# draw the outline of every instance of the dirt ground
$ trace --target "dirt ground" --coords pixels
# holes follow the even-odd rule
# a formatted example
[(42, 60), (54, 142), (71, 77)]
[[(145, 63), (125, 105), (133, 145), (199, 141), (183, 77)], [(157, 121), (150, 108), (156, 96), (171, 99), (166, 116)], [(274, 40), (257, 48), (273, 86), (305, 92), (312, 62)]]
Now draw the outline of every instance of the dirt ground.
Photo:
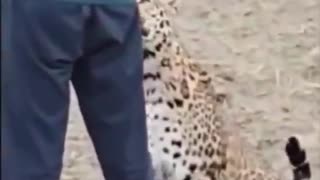
[[(175, 18), (175, 26), (179, 39), (189, 54), (203, 64), (213, 75), (223, 77), (229, 81), (225, 85), (232, 96), (231, 101), (232, 107), (237, 116), (233, 121), (238, 125), (240, 134), (267, 159), (272, 166), (288, 179), (292, 179), (289, 165), (284, 150), (284, 144), (289, 136), (296, 135), (306, 149), (311, 165), (314, 180), (320, 179), (320, 0), (270, 0), (266, 1), (260, 0), (183, 0), (181, 11)], [(65, 159), (62, 180), (103, 180), (93, 149), (86, 132), (78, 109), (77, 102), (73, 95), (71, 107), (69, 130), (67, 136)]]

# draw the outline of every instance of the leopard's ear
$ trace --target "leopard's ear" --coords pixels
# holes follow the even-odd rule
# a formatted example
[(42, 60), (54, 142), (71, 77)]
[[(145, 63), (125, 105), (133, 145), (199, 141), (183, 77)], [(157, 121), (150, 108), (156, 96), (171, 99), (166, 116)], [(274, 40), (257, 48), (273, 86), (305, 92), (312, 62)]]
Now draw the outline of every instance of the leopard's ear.
[(159, 5), (160, 5), (169, 13), (174, 15), (178, 13), (181, 5), (181, 1), (183, 0), (154, 0), (157, 1)]

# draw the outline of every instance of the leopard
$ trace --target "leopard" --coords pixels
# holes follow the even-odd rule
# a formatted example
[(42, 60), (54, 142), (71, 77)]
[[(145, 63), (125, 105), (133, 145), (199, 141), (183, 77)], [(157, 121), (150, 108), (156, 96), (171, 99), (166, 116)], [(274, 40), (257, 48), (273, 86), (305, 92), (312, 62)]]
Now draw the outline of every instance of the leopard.
[[(188, 55), (179, 42), (174, 30), (170, 14), (178, 13), (180, 0), (137, 0), (141, 22), (141, 28), (143, 43), (143, 64), (144, 68), (143, 79), (148, 135), (148, 146), (151, 157), (155, 180), (280, 180), (279, 175), (268, 168), (255, 165), (256, 158), (250, 158), (251, 152), (247, 150), (236, 134), (232, 134), (232, 130), (228, 129), (225, 122), (226, 117), (223, 104), (228, 94), (216, 90), (214, 83), (214, 78)], [(295, 157), (300, 157), (301, 152), (306, 152), (300, 148), (297, 138), (291, 137), (288, 142), (287, 155), (294, 167), (295, 180), (310, 179), (310, 170), (306, 157), (300, 158), (292, 163)]]

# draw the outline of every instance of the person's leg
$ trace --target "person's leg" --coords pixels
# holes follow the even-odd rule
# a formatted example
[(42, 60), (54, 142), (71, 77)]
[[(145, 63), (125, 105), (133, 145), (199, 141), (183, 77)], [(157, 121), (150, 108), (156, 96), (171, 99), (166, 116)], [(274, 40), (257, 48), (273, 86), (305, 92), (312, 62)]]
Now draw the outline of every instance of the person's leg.
[(69, 101), (69, 86), (68, 82), (71, 78), (74, 59), (81, 54), (81, 40), (83, 23), (82, 8), (74, 4), (47, 3), (50, 1), (24, 0), (5, 0), (2, 5), (3, 13), (1, 29), (2, 54), (1, 58), (2, 68), (2, 88), (1, 147), (1, 179), (6, 180), (58, 180), (61, 171)]
[(85, 45), (85, 56), (76, 63), (73, 76), (73, 81), (78, 97), (81, 111), (84, 117), (87, 128), (95, 147), (104, 175), (107, 180), (152, 180), (151, 163), (147, 148), (147, 138), (143, 89), (143, 68), (142, 45), (142, 39), (140, 31), (139, 17), (136, 5), (128, 5), (126, 6), (95, 6), (90, 9), (90, 17), (87, 22), (87, 26)]

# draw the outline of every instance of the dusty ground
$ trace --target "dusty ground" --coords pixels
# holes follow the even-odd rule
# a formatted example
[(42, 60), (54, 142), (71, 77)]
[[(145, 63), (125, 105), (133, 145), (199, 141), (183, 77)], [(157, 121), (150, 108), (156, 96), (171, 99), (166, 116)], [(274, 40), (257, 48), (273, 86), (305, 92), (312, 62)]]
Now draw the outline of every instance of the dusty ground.
[[(240, 134), (248, 139), (248, 142), (258, 149), (274, 167), (282, 172), (289, 179), (291, 173), (283, 149), (285, 141), (290, 135), (297, 135), (307, 150), (312, 167), (314, 180), (320, 179), (320, 0), (314, 0), (215, 0), (183, 0), (181, 12), (175, 20), (176, 28), (181, 41), (190, 54), (204, 64), (212, 74), (229, 77), (231, 81), (226, 84), (232, 96), (232, 104), (238, 118), (233, 120), (240, 126)], [(70, 123), (66, 146), (65, 163), (62, 180), (102, 180), (101, 172), (78, 110), (77, 103), (73, 96), (70, 118)]]

